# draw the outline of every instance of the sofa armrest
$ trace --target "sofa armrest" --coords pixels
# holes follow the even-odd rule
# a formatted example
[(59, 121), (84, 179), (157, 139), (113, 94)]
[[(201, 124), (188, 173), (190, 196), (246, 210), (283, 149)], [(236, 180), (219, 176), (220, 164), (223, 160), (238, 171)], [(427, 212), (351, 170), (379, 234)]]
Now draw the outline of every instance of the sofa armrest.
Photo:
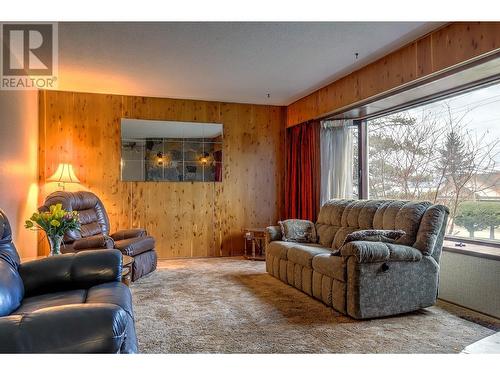
[(34, 295), (72, 289), (87, 289), (91, 287), (102, 283), (121, 280), (122, 266), (122, 255), (120, 251), (115, 249), (108, 250), (92, 250), (69, 254), (60, 255), (32, 261), (20, 264), (18, 270), (24, 284), (26, 296)]
[(13, 315), (0, 318), (0, 353), (118, 353), (125, 338), (126, 326), (129, 320), (125, 311), (119, 306), (112, 304), (94, 304), (83, 304), (67, 305), (41, 309), (25, 315)]
[(91, 236), (77, 240), (73, 242), (73, 249), (76, 251), (80, 251), (92, 249), (114, 249), (114, 240), (109, 236), (104, 235), (100, 234), (102, 235), (97, 235)]
[(419, 250), (409, 246), (381, 242), (359, 241), (355, 241), (353, 242), (349, 242), (340, 249), (341, 256), (346, 257), (354, 256), (357, 259), (358, 263), (370, 263), (390, 261), (406, 261), (413, 262), (422, 260), (422, 254)]
[(134, 229), (130, 229), (120, 230), (110, 235), (112, 239), (116, 241), (123, 240), (131, 238), (139, 237), (143, 237), (147, 235), (147, 231), (145, 229), (141, 228), (132, 228)]
[(281, 228), (280, 226), (268, 226), (265, 230), (265, 240), (266, 244), (268, 244), (273, 241), (278, 241), (282, 239), (282, 235)]

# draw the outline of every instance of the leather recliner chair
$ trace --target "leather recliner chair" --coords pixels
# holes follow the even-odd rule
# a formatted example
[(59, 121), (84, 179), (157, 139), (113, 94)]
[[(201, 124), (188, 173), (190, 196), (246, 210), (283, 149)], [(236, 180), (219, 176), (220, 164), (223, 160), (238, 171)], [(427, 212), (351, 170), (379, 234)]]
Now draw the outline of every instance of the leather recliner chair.
[(59, 191), (51, 194), (47, 197), (43, 205), (38, 210), (42, 212), (48, 211), (50, 206), (61, 202), (63, 208), (68, 211), (78, 211), (81, 225), (81, 231), (70, 231), (64, 237), (61, 252), (65, 253), (96, 249), (109, 249), (116, 248), (124, 254), (135, 258), (132, 267), (132, 281), (135, 281), (141, 277), (155, 270), (157, 265), (157, 256), (154, 247), (156, 242), (152, 236), (148, 236), (145, 229), (134, 229), (120, 230), (110, 235), (110, 227), (108, 215), (100, 199), (91, 192), (85, 191), (73, 192)]
[(75, 254), (68, 254), (21, 263), (15, 247), (12, 241), (11, 228), (5, 214), (0, 209), (0, 353), (136, 353), (138, 349), (134, 323), (131, 294), (129, 288), (120, 282), (122, 270), (122, 256), (118, 250), (92, 251)]

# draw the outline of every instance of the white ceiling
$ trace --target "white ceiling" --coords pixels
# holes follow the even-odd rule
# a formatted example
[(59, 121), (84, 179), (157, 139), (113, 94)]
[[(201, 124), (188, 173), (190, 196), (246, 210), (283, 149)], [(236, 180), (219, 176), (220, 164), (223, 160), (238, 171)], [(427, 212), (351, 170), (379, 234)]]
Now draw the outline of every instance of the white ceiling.
[(149, 120), (135, 119), (121, 119), (121, 138), (126, 139), (165, 138), (214, 138), (222, 134), (223, 128), (223, 124), (168, 121)]
[[(442, 23), (422, 22), (355, 22), (305, 23), (208, 23), (113, 23), (59, 23), (59, 68), (58, 89), (76, 91), (208, 100), (263, 104), (286, 105), (324, 85), (396, 49), (438, 27)], [(355, 52), (360, 55), (356, 61)]]

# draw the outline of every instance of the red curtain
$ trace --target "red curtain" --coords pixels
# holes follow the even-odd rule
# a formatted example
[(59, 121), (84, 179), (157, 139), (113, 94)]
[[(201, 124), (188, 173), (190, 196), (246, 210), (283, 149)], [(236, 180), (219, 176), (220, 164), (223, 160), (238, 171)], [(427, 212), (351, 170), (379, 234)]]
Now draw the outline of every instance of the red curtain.
[(287, 129), (286, 139), (287, 145), (285, 197), (285, 203), (286, 217), (316, 221), (319, 208), (320, 192), (320, 125), (319, 121), (311, 121)]

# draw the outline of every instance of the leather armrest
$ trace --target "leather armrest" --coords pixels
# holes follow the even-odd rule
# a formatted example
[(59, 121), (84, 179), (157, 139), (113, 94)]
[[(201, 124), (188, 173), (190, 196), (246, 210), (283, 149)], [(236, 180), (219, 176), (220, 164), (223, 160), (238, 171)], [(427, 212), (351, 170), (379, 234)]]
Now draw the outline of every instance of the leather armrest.
[(139, 228), (132, 228), (134, 229), (130, 229), (120, 230), (110, 235), (111, 236), (113, 240), (117, 241), (132, 238), (139, 237), (143, 237), (147, 235), (147, 231), (145, 229)]
[(280, 226), (268, 226), (265, 230), (265, 239), (267, 244), (268, 244), (273, 241), (278, 241), (282, 239), (282, 235), (281, 228)]
[(113, 239), (109, 236), (101, 235), (95, 235), (91, 236), (77, 240), (73, 242), (73, 249), (76, 251), (80, 251), (88, 249), (114, 249), (114, 243)]
[(125, 337), (126, 328), (128, 317), (125, 311), (119, 306), (112, 304), (90, 304), (68, 305), (41, 309), (25, 315), (13, 315), (0, 318), (0, 353), (118, 353)]
[(119, 250), (113, 249), (108, 250), (92, 250), (69, 254), (59, 255), (20, 264), (18, 271), (24, 283), (25, 291), (26, 296), (71, 289), (87, 289), (91, 287), (102, 283), (121, 280), (122, 266), (122, 255)]
[(358, 263), (369, 263), (391, 261), (418, 261), (422, 259), (422, 254), (419, 250), (409, 246), (381, 242), (359, 241), (355, 241), (353, 242), (349, 242), (340, 249), (341, 256), (346, 257), (352, 256), (356, 257)]

